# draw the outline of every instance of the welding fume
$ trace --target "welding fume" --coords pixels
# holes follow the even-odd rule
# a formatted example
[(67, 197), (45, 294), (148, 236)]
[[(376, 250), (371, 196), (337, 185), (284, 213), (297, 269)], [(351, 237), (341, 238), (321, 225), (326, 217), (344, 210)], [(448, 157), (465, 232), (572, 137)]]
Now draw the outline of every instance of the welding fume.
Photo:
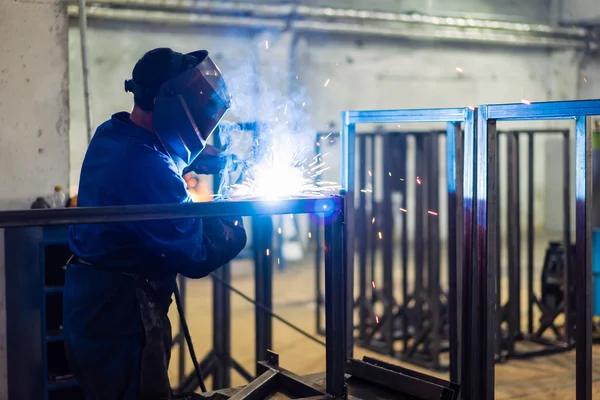
[[(74, 225), (69, 228), (69, 243), (73, 254), (67, 266), (64, 294), (64, 325), (65, 345), (70, 366), (78, 382), (89, 399), (175, 399), (170, 386), (168, 375), (172, 335), (168, 312), (176, 286), (177, 273), (189, 278), (202, 278), (233, 259), (246, 246), (246, 232), (240, 218), (212, 218)], [(98, 127), (88, 147), (81, 170), (77, 206), (91, 207), (192, 202), (181, 174), (190, 170), (204, 174), (216, 173), (222, 169), (220, 153), (206, 142), (231, 105), (231, 96), (221, 73), (206, 50), (183, 54), (167, 48), (159, 48), (148, 52), (134, 65), (131, 78), (125, 81), (125, 91), (133, 93), (134, 105), (132, 112), (118, 112)]]

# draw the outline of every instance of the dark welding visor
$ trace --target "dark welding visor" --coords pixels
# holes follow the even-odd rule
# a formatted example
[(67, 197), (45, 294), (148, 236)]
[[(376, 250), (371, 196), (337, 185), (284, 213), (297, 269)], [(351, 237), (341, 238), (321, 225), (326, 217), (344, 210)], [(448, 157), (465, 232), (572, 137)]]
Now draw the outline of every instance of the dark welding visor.
[[(226, 112), (230, 108), (231, 98), (221, 73), (216, 65), (209, 57), (207, 51), (198, 51), (188, 54), (197, 58), (200, 62), (195, 66), (175, 76), (161, 85), (157, 92), (153, 112), (153, 128), (172, 158), (178, 158), (189, 166), (203, 149), (207, 140)], [(174, 57), (181, 57), (181, 53), (175, 53)], [(175, 64), (174, 68), (180, 67)]]

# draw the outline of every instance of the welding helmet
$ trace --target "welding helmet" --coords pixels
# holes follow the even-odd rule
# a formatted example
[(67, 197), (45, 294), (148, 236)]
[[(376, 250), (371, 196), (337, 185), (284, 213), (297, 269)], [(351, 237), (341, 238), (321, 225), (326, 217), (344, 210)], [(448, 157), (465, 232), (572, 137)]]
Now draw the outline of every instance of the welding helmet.
[[(208, 139), (230, 106), (231, 102), (231, 97), (220, 71), (216, 65), (210, 58), (207, 51), (201, 50), (184, 55), (176, 52), (172, 52), (168, 79), (157, 87), (144, 87), (131, 80), (125, 81), (125, 91), (133, 92), (136, 97), (142, 97), (154, 99), (151, 107), (153, 114), (152, 122), (154, 130), (172, 159), (178, 164), (190, 165), (203, 150)], [(192, 67), (182, 70), (182, 59), (190, 60), (189, 56), (193, 57), (198, 61)]]

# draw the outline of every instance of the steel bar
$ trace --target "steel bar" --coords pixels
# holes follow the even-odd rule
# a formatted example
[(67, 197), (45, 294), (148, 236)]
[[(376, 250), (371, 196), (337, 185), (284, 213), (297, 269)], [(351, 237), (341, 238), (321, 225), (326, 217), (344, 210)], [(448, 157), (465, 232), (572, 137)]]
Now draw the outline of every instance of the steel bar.
[(307, 198), (285, 199), (272, 201), (266, 200), (223, 201), (200, 203), (145, 205), (98, 207), (81, 207), (66, 209), (50, 209), (7, 211), (0, 212), (0, 228), (32, 226), (64, 225), (82, 223), (102, 223), (175, 219), (265, 215), (294, 214), (306, 214), (329, 211), (341, 207), (341, 199), (338, 195), (319, 198)]
[[(367, 241), (363, 235), (363, 238), (358, 240), (358, 257), (359, 279), (359, 318), (360, 322), (359, 327), (359, 338), (362, 343), (366, 343), (367, 332), (366, 330), (367, 326), (366, 322), (368, 317), (367, 296), (368, 285), (367, 280)], [(358, 176), (360, 192), (359, 193), (359, 202), (356, 215), (357, 230), (364, 235), (367, 230), (367, 215), (366, 204), (367, 200), (366, 191), (366, 148), (367, 138), (364, 134), (358, 137)]]
[(213, 348), (220, 361), (215, 369), (212, 382), (213, 390), (227, 388), (231, 386), (231, 372), (230, 368), (231, 350), (231, 295), (229, 290), (222, 285), (217, 284), (214, 277), (218, 277), (225, 282), (230, 282), (231, 278), (230, 264), (226, 264), (212, 274), (213, 278)]
[(567, 344), (571, 345), (575, 334), (574, 329), (573, 312), (574, 304), (572, 304), (572, 283), (574, 268), (572, 264), (571, 249), (571, 206), (572, 202), (571, 189), (571, 153), (570, 130), (565, 130), (563, 134), (563, 228), (564, 256), (563, 260), (564, 270), (563, 274), (565, 295), (564, 299), (565, 305), (565, 335)]
[(427, 225), (427, 240), (428, 260), (427, 264), (428, 282), (427, 295), (429, 299), (428, 310), (431, 323), (431, 333), (428, 338), (428, 345), (432, 360), (432, 365), (435, 370), (440, 368), (441, 337), (442, 323), (441, 307), (440, 268), (440, 245), (439, 222), (438, 211), (439, 213), (439, 176), (440, 174), (438, 160), (438, 135), (430, 134), (425, 138), (427, 139), (429, 160), (427, 183), (427, 210), (424, 215)]
[[(179, 371), (178, 370), (179, 385), (183, 382), (185, 375), (185, 358), (185, 338), (183, 334), (183, 322), (180, 318), (179, 324), (178, 343), (179, 343), (178, 354), (178, 365)], [(186, 302), (186, 284), (185, 277), (179, 276), (178, 282), (181, 299), (181, 308), (184, 315), (185, 315), (186, 307), (185, 308)]]
[[(258, 216), (253, 218), (252, 223), (253, 245), (254, 249), (255, 265), (254, 273), (255, 277), (255, 298), (257, 302), (263, 305), (268, 309), (272, 309), (273, 264), (271, 255), (273, 230), (272, 217), (268, 216)], [(265, 360), (267, 357), (267, 351), (272, 349), (272, 319), (270, 314), (261, 309), (257, 308), (255, 311), (256, 325), (256, 331), (255, 346), (256, 360)]]
[(534, 267), (534, 173), (533, 169), (535, 164), (534, 159), (535, 154), (534, 145), (534, 132), (528, 132), (528, 177), (527, 181), (528, 187), (527, 201), (528, 206), (527, 217), (527, 247), (528, 251), (527, 255), (528, 261), (527, 259), (528, 301), (528, 334), (530, 338), (533, 334), (533, 318), (534, 320), (533, 307), (535, 302), (534, 285), (533, 281)]
[(512, 132), (507, 135), (507, 147), (508, 159), (507, 163), (508, 171), (507, 170), (508, 180), (507, 231), (510, 231), (507, 236), (508, 254), (508, 269), (509, 289), (508, 312), (508, 350), (510, 354), (514, 353), (516, 340), (521, 333), (520, 325), (521, 317), (520, 312), (521, 302), (520, 298), (521, 288), (521, 261), (520, 249), (521, 243), (520, 214), (520, 178), (519, 167), (520, 159), (518, 137), (518, 132)]
[[(415, 167), (417, 184), (415, 187), (415, 233), (413, 245), (415, 269), (415, 273), (413, 293), (414, 299), (414, 312), (416, 324), (415, 327), (417, 332), (423, 330), (424, 288), (424, 279), (423, 277), (426, 266), (426, 257), (427, 255), (425, 246), (427, 231), (427, 226), (425, 223), (427, 210), (426, 207), (427, 196), (428, 168), (429, 160), (426, 151), (426, 139), (424, 135), (420, 135), (415, 138), (416, 148)], [(407, 351), (407, 348), (402, 351)]]
[[(575, 291), (577, 311), (576, 319), (576, 400), (592, 400), (592, 319), (591, 306), (592, 302), (591, 248), (591, 225), (590, 221), (591, 213), (591, 117), (579, 114), (576, 119), (576, 134), (575, 138), (576, 154), (575, 160), (576, 168), (576, 252)], [(594, 110), (596, 115), (600, 113), (599, 107)]]
[(386, 135), (382, 138), (383, 142), (383, 176), (382, 189), (383, 193), (381, 219), (381, 229), (379, 238), (382, 246), (382, 259), (383, 279), (381, 283), (383, 288), (385, 325), (384, 326), (385, 351), (389, 356), (394, 356), (394, 336), (395, 330), (394, 305), (394, 275), (393, 271), (394, 261), (394, 229), (392, 205), (392, 184), (391, 180), (394, 176), (388, 176), (388, 172), (391, 171), (393, 163), (391, 151), (392, 147), (392, 136)]
[(344, 246), (344, 225), (343, 212), (332, 215), (330, 222), (325, 224), (325, 286), (326, 320), (326, 385), (327, 393), (335, 398), (345, 398), (347, 391), (344, 374), (344, 367), (347, 356), (346, 340), (347, 336), (347, 309), (346, 305), (347, 297), (346, 291), (352, 290), (346, 287), (348, 263), (344, 259), (345, 255)]
[(457, 108), (455, 109), (426, 109), (392, 110), (375, 110), (353, 111), (346, 111), (343, 121), (348, 124), (365, 123), (397, 123), (400, 121), (404, 123), (429, 122), (460, 122), (465, 120), (466, 112), (466, 108)]
[(460, 360), (460, 350), (461, 346), (459, 334), (460, 320), (460, 290), (462, 242), (463, 227), (461, 223), (462, 219), (462, 187), (457, 185), (458, 177), (462, 177), (464, 168), (462, 164), (463, 152), (463, 137), (460, 123), (447, 123), (446, 142), (447, 184), (448, 194), (448, 273), (449, 277), (448, 306), (449, 345), (450, 359), (450, 381), (459, 382)]
[[(502, 278), (503, 268), (501, 254), (503, 239), (501, 232), (502, 219), (499, 216), (495, 228), (495, 250), (498, 263), (494, 271), (496, 278), (495, 282), (496, 284), (495, 291), (496, 295), (495, 322), (495, 349), (497, 360), (502, 361), (506, 358), (502, 329), (503, 323), (508, 320), (507, 313), (508, 315), (509, 304), (503, 306), (502, 301)], [(498, 145), (496, 146), (495, 167), (498, 172), (498, 177), (489, 184), (494, 185), (496, 193), (498, 193), (499, 199), (495, 204), (496, 210), (496, 215), (501, 216), (501, 211), (500, 198), (501, 194), (500, 189), (502, 174), (500, 170), (500, 142), (502, 138), (498, 136)]]

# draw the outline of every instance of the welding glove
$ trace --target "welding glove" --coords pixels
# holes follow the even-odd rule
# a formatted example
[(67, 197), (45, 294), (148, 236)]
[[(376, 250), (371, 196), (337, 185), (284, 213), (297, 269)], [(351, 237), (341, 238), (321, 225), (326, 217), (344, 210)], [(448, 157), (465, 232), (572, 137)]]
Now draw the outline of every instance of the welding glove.
[(207, 144), (203, 150), (189, 166), (184, 169), (183, 174), (184, 175), (192, 171), (200, 175), (217, 175), (222, 171), (226, 164), (226, 159), (216, 147)]
[(203, 218), (203, 241), (206, 251), (206, 260), (196, 267), (190, 267), (188, 271), (178, 271), (183, 275), (192, 278), (200, 278), (208, 275), (212, 272), (231, 261), (245, 248), (247, 241), (246, 231), (243, 225), (242, 217), (235, 218), (230, 217), (228, 218)]

